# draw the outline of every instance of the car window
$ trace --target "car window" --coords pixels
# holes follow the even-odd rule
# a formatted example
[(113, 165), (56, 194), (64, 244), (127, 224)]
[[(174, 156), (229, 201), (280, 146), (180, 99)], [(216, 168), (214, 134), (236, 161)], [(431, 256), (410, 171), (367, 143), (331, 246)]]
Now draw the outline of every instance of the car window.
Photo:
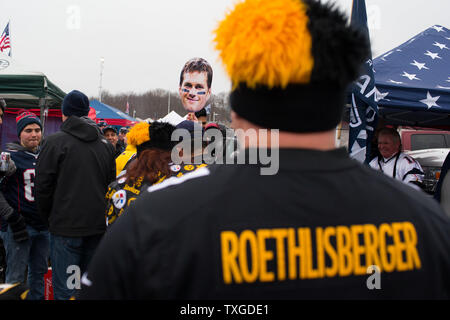
[(448, 147), (446, 143), (445, 136), (444, 134), (413, 134), (411, 137), (411, 150), (431, 149), (436, 148), (446, 148)]

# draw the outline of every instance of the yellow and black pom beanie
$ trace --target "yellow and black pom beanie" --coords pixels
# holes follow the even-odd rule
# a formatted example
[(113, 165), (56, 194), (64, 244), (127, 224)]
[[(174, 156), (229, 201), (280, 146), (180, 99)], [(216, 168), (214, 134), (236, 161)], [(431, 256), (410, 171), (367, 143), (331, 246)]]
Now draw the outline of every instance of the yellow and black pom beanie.
[(331, 130), (340, 122), (345, 102), (346, 87), (357, 78), (361, 65), (369, 56), (369, 43), (365, 35), (348, 25), (346, 17), (331, 5), (312, 0), (246, 0), (237, 3), (215, 30), (215, 46), (220, 53), (220, 57), (232, 82), (232, 91), (230, 95), (230, 102), (232, 110), (249, 121), (266, 128), (277, 128), (283, 131), (298, 132), (314, 132)]
[(140, 153), (145, 150), (151, 148), (156, 148), (164, 150), (171, 150), (175, 144), (171, 139), (172, 134), (175, 129), (173, 125), (163, 122), (156, 121), (150, 124), (146, 122), (141, 122), (133, 126), (127, 134), (127, 143), (136, 147), (137, 151), (137, 157), (139, 157)]

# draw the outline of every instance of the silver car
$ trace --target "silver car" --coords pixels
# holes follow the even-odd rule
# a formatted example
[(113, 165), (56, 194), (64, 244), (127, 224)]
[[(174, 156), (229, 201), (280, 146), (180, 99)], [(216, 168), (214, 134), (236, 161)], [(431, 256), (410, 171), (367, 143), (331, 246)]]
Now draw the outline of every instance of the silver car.
[(405, 153), (409, 155), (419, 162), (423, 169), (425, 174), (424, 180), (425, 190), (427, 192), (430, 194), (434, 194), (439, 177), (441, 172), (441, 168), (450, 150), (450, 148), (437, 148), (435, 149), (424, 149), (412, 151), (405, 151)]

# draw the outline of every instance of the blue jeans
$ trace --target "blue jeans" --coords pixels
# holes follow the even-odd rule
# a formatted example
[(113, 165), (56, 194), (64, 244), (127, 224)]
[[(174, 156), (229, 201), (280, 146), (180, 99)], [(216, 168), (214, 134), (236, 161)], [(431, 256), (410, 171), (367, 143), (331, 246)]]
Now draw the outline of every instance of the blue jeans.
[(15, 242), (12, 231), (9, 226), (7, 232), (0, 232), (4, 245), (6, 253), (6, 274), (5, 283), (25, 282), (25, 274), (28, 266), (27, 285), (30, 289), (27, 299), (34, 300), (44, 300), (44, 276), (48, 269), (49, 247), (49, 231), (38, 231), (30, 226), (26, 226), (29, 236), (29, 240), (21, 242)]
[(50, 257), (52, 268), (52, 282), (54, 297), (55, 300), (67, 300), (76, 295), (76, 290), (80, 288), (81, 275), (85, 272), (90, 261), (103, 235), (104, 234), (84, 237), (67, 237), (50, 234)]

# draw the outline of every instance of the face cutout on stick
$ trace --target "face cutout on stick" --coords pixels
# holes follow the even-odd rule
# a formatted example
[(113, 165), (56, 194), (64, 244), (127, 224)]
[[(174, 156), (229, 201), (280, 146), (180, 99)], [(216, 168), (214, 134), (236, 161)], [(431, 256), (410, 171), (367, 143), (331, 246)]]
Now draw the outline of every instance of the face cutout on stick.
[(203, 109), (211, 94), (211, 90), (208, 86), (207, 81), (207, 73), (194, 71), (195, 72), (185, 72), (183, 77), (183, 81), (179, 89), (179, 93), (183, 106), (187, 112), (196, 112)]

